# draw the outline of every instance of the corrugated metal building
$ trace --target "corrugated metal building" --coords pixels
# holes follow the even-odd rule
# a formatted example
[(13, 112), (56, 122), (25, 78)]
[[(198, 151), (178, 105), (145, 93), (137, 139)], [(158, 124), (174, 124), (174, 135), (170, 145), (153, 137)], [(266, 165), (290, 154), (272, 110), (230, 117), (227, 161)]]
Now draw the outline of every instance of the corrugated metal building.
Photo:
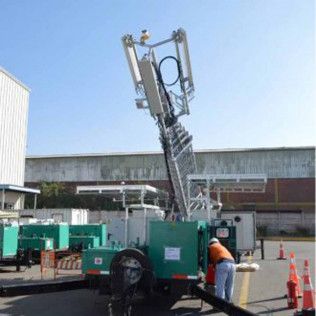
[[(251, 173), (266, 174), (268, 178), (266, 193), (262, 194), (223, 194), (224, 208), (251, 208), (260, 211), (314, 211), (315, 207), (315, 147), (293, 147), (287, 148), (232, 149), (216, 150), (202, 150), (196, 151), (196, 156), (199, 173), (225, 174), (230, 173), (238, 174)], [(75, 185), (117, 183), (124, 181), (128, 183), (148, 183), (161, 188), (168, 188), (167, 175), (163, 155), (159, 152), (146, 152), (142, 153), (123, 153), (52, 156), (31, 156), (26, 158), (26, 183), (35, 187), (40, 181), (62, 182), (75, 189)]]
[(26, 148), (27, 126), (29, 99), (30, 90), (26, 86), (5, 70), (0, 67), (0, 195), (1, 209), (19, 208), (23, 207), (23, 197), (26, 192), (34, 193), (38, 191), (26, 188), (23, 188), (24, 183), (25, 159)]
[[(26, 162), (26, 182), (52, 181), (63, 182), (86, 182), (129, 181), (166, 181), (167, 177), (164, 159), (162, 152), (138, 152), (134, 153), (83, 154), (75, 155), (28, 156)], [(236, 174), (253, 173), (265, 173), (269, 179), (276, 178), (278, 179), (315, 178), (315, 147), (285, 147), (283, 148), (232, 149), (214, 150), (195, 150), (198, 168), (198, 173), (208, 173), (219, 174), (232, 173)]]
[[(257, 224), (268, 231), (275, 233), (296, 231), (300, 229), (306, 229), (313, 234), (315, 230), (315, 147), (289, 147), (285, 148), (232, 149), (216, 150), (202, 150), (196, 151), (196, 156), (199, 173), (226, 174), (231, 173), (238, 174), (251, 173), (266, 174), (268, 178), (266, 192), (262, 194), (248, 194), (228, 193), (222, 194), (224, 209), (244, 209), (257, 210)], [(159, 152), (145, 152), (143, 153), (123, 153), (52, 156), (31, 156), (26, 158), (26, 183), (34, 187), (41, 181), (61, 182), (75, 190), (76, 185), (114, 184), (123, 181), (127, 183), (147, 183), (162, 188), (169, 189), (163, 154)]]

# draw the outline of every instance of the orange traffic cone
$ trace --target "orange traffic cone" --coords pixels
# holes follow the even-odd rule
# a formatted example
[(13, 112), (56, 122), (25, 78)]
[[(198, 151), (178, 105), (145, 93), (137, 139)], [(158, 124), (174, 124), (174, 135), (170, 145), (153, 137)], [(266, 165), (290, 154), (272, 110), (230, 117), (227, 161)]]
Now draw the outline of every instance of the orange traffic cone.
[(284, 249), (282, 239), (280, 242), (279, 257), (278, 256), (277, 260), (285, 260), (288, 258), (286, 258)]
[(287, 298), (288, 308), (293, 309), (297, 308), (298, 306), (298, 292), (297, 283), (294, 281), (295, 277), (295, 271), (292, 269), (290, 269), (289, 281), (287, 283)]
[(289, 270), (290, 268), (289, 276), (289, 280), (287, 281), (294, 281), (297, 285), (297, 295), (299, 298), (302, 297), (302, 293), (300, 285), (300, 279), (297, 273), (297, 270), (295, 260), (295, 256), (294, 252), (291, 252), (290, 255), (290, 261)]
[(309, 267), (309, 262), (310, 261), (306, 260), (304, 262), (304, 273), (303, 277), (304, 283), (303, 300), (303, 304), (302, 311), (315, 310), (315, 300), (314, 293), (311, 281)]

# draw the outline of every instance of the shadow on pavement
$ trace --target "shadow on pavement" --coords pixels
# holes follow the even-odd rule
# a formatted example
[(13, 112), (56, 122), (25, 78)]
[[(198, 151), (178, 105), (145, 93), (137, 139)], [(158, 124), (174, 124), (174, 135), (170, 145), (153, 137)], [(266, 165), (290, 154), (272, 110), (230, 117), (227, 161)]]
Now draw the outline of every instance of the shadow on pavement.
[(283, 311), (290, 310), (289, 308), (285, 307), (282, 308), (270, 309), (266, 311), (262, 311), (257, 313), (258, 315), (261, 314), (259, 315), (268, 314), (273, 315), (274, 312), (279, 312)]
[(201, 312), (200, 308), (188, 308), (180, 307), (182, 308), (174, 309), (173, 312), (174, 312), (174, 316), (199, 316), (216, 314), (221, 313), (221, 312), (215, 309), (204, 310), (202, 311)]
[(248, 304), (259, 303), (266, 302), (275, 301), (279, 300), (286, 299), (286, 296), (280, 296), (282, 297), (278, 297), (267, 299), (254, 301), (250, 301), (246, 303)]
[[(32, 316), (36, 315), (45, 316), (69, 316), (73, 315), (80, 316), (115, 316), (110, 313), (106, 303), (106, 298), (88, 290), (74, 290), (72, 291), (59, 292), (26, 296), (10, 297), (1, 299), (0, 306), (0, 315), (13, 316)], [(213, 309), (209, 306), (201, 311), (200, 304), (196, 305), (196, 300), (190, 302), (189, 297), (182, 300), (179, 298), (172, 298), (164, 296), (154, 296), (151, 299), (141, 303), (135, 304), (132, 310), (132, 316), (202, 316), (222, 313)], [(178, 306), (182, 302), (188, 306)], [(195, 306), (191, 306), (192, 302), (195, 302)]]
[(92, 292), (84, 290), (76, 290), (74, 291), (66, 291), (62, 293), (54, 293), (34, 295), (29, 296), (9, 297), (10, 298), (5, 297), (0, 299), (0, 315), (13, 316), (32, 316), (36, 315), (47, 316), (66, 316), (75, 315), (86, 316), (90, 315), (99, 316), (106, 316), (106, 310), (104, 302), (100, 304), (96, 304), (96, 300), (100, 301), (100, 297), (93, 294)]

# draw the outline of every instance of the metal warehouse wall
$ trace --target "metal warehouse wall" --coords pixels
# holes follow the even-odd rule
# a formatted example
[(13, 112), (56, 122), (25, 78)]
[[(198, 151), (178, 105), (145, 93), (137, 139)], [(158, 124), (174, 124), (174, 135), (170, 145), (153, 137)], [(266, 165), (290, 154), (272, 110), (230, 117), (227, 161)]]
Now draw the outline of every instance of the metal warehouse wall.
[(0, 184), (11, 184), (23, 186), (24, 182), (24, 171), (26, 146), (27, 124), (29, 97), (29, 89), (3, 69), (0, 66)]
[[(45, 181), (70, 182), (77, 182), (120, 181), (124, 180), (137, 181), (155, 181), (166, 180), (167, 178), (164, 160), (162, 153), (128, 153), (124, 154), (84, 155), (27, 157), (26, 162), (26, 175), (25, 182), (30, 183)], [(238, 174), (249, 173), (264, 173), (270, 178), (282, 179), (287, 178), (315, 178), (315, 147), (298, 147), (296, 148), (275, 148), (243, 150), (219, 150), (213, 151), (209, 150), (197, 151), (196, 155), (199, 173), (234, 173)]]
[(270, 178), (306, 178), (315, 177), (315, 147), (298, 147), (296, 148), (281, 148), (256, 150), (256, 149), (233, 151), (224, 151), (199, 153), (197, 156), (198, 166), (199, 170), (203, 173), (221, 173), (235, 173), (239, 174), (248, 173), (264, 173)]

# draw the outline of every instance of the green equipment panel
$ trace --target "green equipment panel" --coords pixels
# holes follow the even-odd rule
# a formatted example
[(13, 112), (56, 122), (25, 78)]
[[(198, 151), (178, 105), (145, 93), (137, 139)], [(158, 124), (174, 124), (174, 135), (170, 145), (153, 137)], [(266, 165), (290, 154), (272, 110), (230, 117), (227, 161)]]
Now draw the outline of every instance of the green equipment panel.
[(215, 237), (219, 239), (220, 243), (228, 249), (236, 260), (237, 256), (237, 250), (236, 231), (236, 227), (234, 226), (225, 226), (221, 225), (219, 226), (210, 226), (209, 228), (210, 232), (210, 236), (209, 238)]
[(148, 250), (149, 257), (154, 268), (155, 276), (162, 279), (182, 278), (185, 279), (196, 279), (198, 274), (198, 254), (199, 250), (198, 235), (198, 222), (160, 222), (150, 222), (150, 240)]
[(100, 246), (105, 246), (107, 238), (106, 233), (106, 225), (104, 224), (87, 224), (85, 225), (71, 225), (69, 226), (69, 230), (70, 236), (94, 236), (99, 237)]
[(18, 234), (19, 228), (16, 226), (14, 226), (0, 225), (0, 259), (2, 258), (15, 256), (17, 254), (18, 240)]
[(95, 248), (100, 246), (100, 238), (95, 236), (70, 236), (69, 239), (69, 248), (79, 246), (81, 243), (83, 248), (84, 249)]
[(44, 250), (52, 250), (54, 245), (54, 240), (51, 238), (31, 237), (20, 237), (19, 244), (20, 242), (20, 247), (24, 250), (30, 249), (35, 250), (41, 251)]
[(120, 252), (123, 249), (117, 248), (111, 248), (102, 246), (104, 247), (93, 248), (89, 249), (83, 251), (82, 256), (82, 274), (96, 274), (107, 275), (109, 274), (111, 262), (116, 253)]
[(53, 224), (47, 225), (33, 224), (28, 225), (24, 225), (20, 226), (20, 232), (23, 237), (33, 237), (52, 238), (54, 241), (54, 249), (68, 249), (69, 245), (69, 228), (68, 224)]

